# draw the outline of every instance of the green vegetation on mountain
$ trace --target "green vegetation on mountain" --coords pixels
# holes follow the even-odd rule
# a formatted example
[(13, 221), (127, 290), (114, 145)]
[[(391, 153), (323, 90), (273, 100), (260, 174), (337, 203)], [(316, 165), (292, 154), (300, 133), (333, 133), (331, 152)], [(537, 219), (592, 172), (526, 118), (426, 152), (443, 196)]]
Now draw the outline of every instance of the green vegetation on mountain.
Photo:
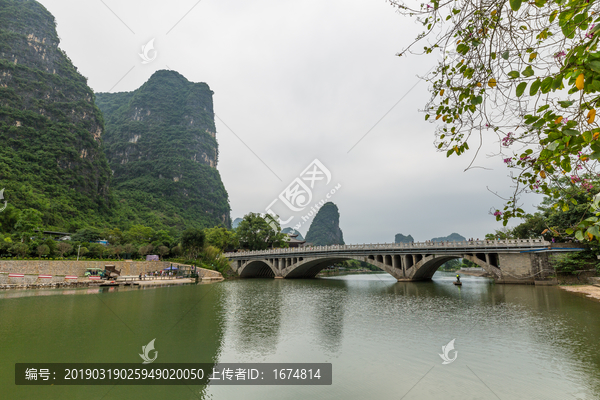
[(339, 226), (339, 211), (336, 205), (331, 202), (326, 202), (319, 210), (312, 222), (306, 236), (306, 242), (314, 245), (321, 246), (341, 244), (344, 244), (343, 234)]
[(121, 208), (122, 217), (129, 221), (140, 222), (154, 226), (173, 226), (179, 229), (212, 227), (216, 225), (231, 226), (228, 196), (216, 167), (218, 154), (213, 112), (212, 93), (206, 83), (191, 83), (178, 72), (162, 70), (156, 72), (145, 84), (135, 91), (126, 93), (97, 93), (97, 104), (105, 115), (106, 132), (103, 138), (107, 157), (113, 173), (112, 187)]
[(23, 0), (0, 0), (0, 144), (0, 189), (5, 188), (4, 195), (8, 205), (0, 216), (3, 232), (9, 232), (16, 226), (34, 225), (72, 230), (87, 223), (100, 223), (114, 205), (108, 190), (110, 170), (101, 147), (101, 137), (104, 129), (102, 114), (95, 104), (93, 91), (87, 86), (86, 78), (80, 74), (60, 47), (54, 18), (39, 2)]
[(414, 242), (412, 235), (405, 236), (405, 235), (399, 233), (395, 235), (395, 243), (410, 243)]
[[(149, 254), (188, 258), (196, 264), (218, 268), (226, 266), (219, 249), (209, 244), (220, 237), (235, 238), (234, 234), (221, 228), (230, 226), (228, 197), (216, 168), (218, 154), (213, 116), (212, 93), (206, 84), (189, 82), (176, 72), (160, 71), (138, 90), (129, 93), (101, 94), (96, 97), (59, 45), (55, 19), (41, 4), (31, 0), (0, 0), (0, 178), (0, 257), (83, 258), (107, 259), (142, 258)], [(190, 239), (204, 237), (209, 226), (215, 230), (204, 247)], [(96, 101), (105, 109), (104, 117)], [(105, 239), (109, 244), (95, 243)]]

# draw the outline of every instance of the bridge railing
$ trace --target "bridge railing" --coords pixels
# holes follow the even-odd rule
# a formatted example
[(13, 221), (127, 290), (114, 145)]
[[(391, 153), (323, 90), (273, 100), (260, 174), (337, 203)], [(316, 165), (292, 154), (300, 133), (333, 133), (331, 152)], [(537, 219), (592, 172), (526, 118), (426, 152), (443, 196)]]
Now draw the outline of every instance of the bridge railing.
[(341, 245), (319, 246), (311, 246), (250, 251), (243, 251), (224, 253), (223, 255), (228, 258), (255, 255), (278, 255), (290, 253), (296, 254), (303, 253), (348, 250), (409, 249), (418, 249), (425, 248), (433, 250), (438, 249), (461, 248), (472, 248), (475, 250), (479, 248), (498, 248), (521, 247), (527, 248), (548, 246), (550, 243), (541, 238), (535, 239), (517, 239), (495, 240), (476, 240), (456, 242), (451, 241), (441, 242), (433, 242), (389, 243)]

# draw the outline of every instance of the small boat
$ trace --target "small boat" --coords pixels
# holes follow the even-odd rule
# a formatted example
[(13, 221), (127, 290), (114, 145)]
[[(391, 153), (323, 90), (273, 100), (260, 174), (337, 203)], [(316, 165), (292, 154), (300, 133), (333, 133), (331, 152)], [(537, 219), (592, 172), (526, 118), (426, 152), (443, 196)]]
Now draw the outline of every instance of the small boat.
[(453, 284), (457, 286), (462, 286), (462, 282), (458, 281), (454, 281)]

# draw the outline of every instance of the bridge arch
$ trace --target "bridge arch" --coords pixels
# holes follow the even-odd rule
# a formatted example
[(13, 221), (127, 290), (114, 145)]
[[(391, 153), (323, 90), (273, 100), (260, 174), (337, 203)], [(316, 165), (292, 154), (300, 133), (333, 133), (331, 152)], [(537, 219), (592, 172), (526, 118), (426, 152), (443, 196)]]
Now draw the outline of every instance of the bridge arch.
[(378, 261), (373, 257), (356, 257), (350, 256), (342, 257), (336, 256), (338, 257), (327, 257), (323, 258), (306, 260), (305, 262), (286, 268), (281, 271), (282, 275), (286, 278), (313, 278), (322, 270), (334, 264), (349, 260), (354, 260), (367, 263), (376, 267), (384, 272), (386, 272), (398, 279), (402, 274), (402, 269), (394, 269), (392, 265), (387, 265), (383, 262)]
[(412, 280), (430, 280), (438, 269), (444, 264), (449, 261), (456, 259), (462, 258), (462, 255), (449, 255), (445, 256), (429, 256), (425, 257), (420, 261), (412, 266), (407, 270), (407, 275), (409, 275)]
[(261, 260), (251, 260), (237, 271), (239, 276), (242, 278), (272, 278), (276, 276), (277, 272), (273, 265), (270, 262)]

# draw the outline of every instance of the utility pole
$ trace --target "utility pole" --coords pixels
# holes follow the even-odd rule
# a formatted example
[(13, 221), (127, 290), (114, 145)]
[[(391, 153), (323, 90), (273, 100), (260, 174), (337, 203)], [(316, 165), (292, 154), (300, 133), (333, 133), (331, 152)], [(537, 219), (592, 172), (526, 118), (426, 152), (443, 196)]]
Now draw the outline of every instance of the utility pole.
[(77, 261), (79, 261), (79, 256), (81, 245), (79, 245), (78, 250)]

